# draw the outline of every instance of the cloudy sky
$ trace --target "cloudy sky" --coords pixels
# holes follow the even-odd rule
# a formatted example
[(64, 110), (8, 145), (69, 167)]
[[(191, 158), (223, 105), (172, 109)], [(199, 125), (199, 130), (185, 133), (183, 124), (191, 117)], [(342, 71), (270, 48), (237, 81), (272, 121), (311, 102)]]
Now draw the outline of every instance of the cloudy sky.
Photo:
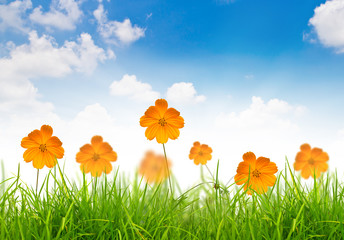
[(180, 111), (186, 122), (179, 138), (166, 144), (167, 154), (173, 163), (173, 171), (182, 186), (187, 187), (199, 181), (199, 167), (187, 158), (194, 140), (207, 144), (213, 148), (213, 158), (208, 165), (210, 169), (215, 169), (216, 163), (220, 159), (220, 179), (225, 182), (235, 175), (237, 166), (245, 152), (252, 151), (258, 156), (269, 157), (282, 171), (286, 155), (292, 164), (300, 145), (306, 142), (329, 153), (330, 159), (330, 171), (343, 173), (344, 147), (344, 0), (310, 1), (291, 0), (283, 4), (279, 1), (227, 0), (188, 1), (94, 0), (59, 0), (45, 1), (23, 0), (10, 1), (0, 0), (0, 158), (4, 162), (7, 176), (12, 176), (20, 162), (24, 182), (34, 182), (36, 172), (32, 165), (23, 161), (20, 142), (28, 133), (44, 124), (51, 125), (65, 147), (65, 158), (59, 161), (65, 164), (67, 174), (72, 178), (81, 177), (79, 167), (75, 160), (75, 155), (83, 144), (88, 143), (93, 135), (102, 135), (118, 154), (118, 160), (113, 165), (121, 172), (133, 175), (146, 150), (151, 149), (163, 154), (162, 146), (155, 141), (148, 141), (144, 135), (145, 129), (139, 126), (139, 119), (158, 97), (167, 99), (170, 106)]

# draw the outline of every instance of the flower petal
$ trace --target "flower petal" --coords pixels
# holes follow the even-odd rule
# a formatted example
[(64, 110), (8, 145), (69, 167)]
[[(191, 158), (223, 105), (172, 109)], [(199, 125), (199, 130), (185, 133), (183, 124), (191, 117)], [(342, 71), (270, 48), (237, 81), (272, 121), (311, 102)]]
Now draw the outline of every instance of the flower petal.
[(58, 147), (62, 146), (62, 142), (55, 136), (50, 138), (46, 141), (46, 146), (49, 147)]
[(158, 108), (155, 106), (151, 106), (146, 110), (144, 115), (150, 118), (158, 120), (163, 117), (160, 116), (160, 114)]
[(261, 179), (264, 184), (268, 186), (273, 186), (275, 184), (277, 177), (275, 175), (271, 174), (266, 174), (262, 173), (260, 176)]
[(109, 152), (101, 154), (100, 158), (104, 160), (104, 161), (113, 162), (117, 160), (117, 153), (113, 151), (111, 152)]
[(164, 99), (159, 99), (155, 101), (155, 105), (159, 113), (159, 118), (163, 118), (166, 111), (167, 111), (168, 105), (167, 101)]
[(40, 144), (28, 137), (24, 137), (21, 142), (21, 146), (24, 148), (32, 148), (39, 147), (40, 145)]
[(248, 152), (243, 155), (243, 160), (247, 162), (254, 163), (255, 166), (256, 158), (255, 154), (252, 152)]
[(165, 113), (164, 116), (163, 116), (166, 121), (171, 118), (177, 118), (180, 114), (180, 112), (173, 108), (168, 108)]
[(301, 151), (306, 152), (310, 152), (311, 150), (311, 146), (309, 144), (305, 143), (306, 144), (302, 144), (300, 147)]
[(157, 142), (162, 144), (167, 142), (168, 141), (168, 137), (167, 132), (165, 126), (163, 126), (165, 127), (158, 125), (159, 126), (157, 131), (156, 138)]
[(326, 152), (322, 152), (321, 154), (317, 156), (314, 160), (317, 162), (325, 162), (329, 160), (329, 156)]
[(57, 162), (55, 156), (51, 153), (49, 151), (45, 151), (47, 152), (44, 152), (43, 160), (45, 161), (45, 165), (49, 168), (51, 168), (55, 166)]
[(295, 160), (301, 162), (305, 162), (309, 160), (311, 156), (310, 157), (310, 152), (306, 152), (302, 151), (300, 152), (298, 152), (295, 158)]
[(157, 123), (158, 123), (158, 119), (146, 116), (147, 115), (145, 115), (141, 117), (140, 120), (140, 126), (144, 127), (148, 127)]
[(173, 140), (177, 139), (180, 134), (180, 132), (178, 128), (173, 127), (169, 125), (166, 125), (165, 127), (166, 129), (168, 138), (172, 139)]
[(270, 159), (268, 158), (263, 157), (259, 157), (256, 162), (256, 169), (259, 170), (264, 167), (268, 165), (270, 161)]
[(309, 164), (308, 163), (307, 161), (295, 161), (294, 164), (294, 168), (297, 172), (298, 171), (302, 169), (307, 165), (305, 164)]
[(315, 165), (314, 163), (316, 169), (317, 169), (321, 172), (326, 172), (328, 169), (328, 164), (326, 162), (322, 161), (317, 161), (319, 162), (315, 162)]
[(237, 173), (234, 178), (234, 180), (237, 185), (241, 185), (247, 182), (248, 180), (248, 175), (246, 174)]
[(324, 151), (321, 149), (316, 147), (312, 149), (311, 152), (311, 156), (314, 160), (315, 159), (320, 155), (322, 155), (320, 154)]
[(84, 152), (82, 152), (81, 151), (77, 153), (76, 158), (76, 162), (81, 163), (82, 163), (92, 160), (93, 156), (93, 154), (89, 154)]
[(87, 144), (83, 145), (80, 149), (80, 152), (84, 152), (82, 153), (92, 155), (95, 153), (93, 148), (91, 144)]
[(159, 128), (162, 125), (156, 124), (150, 126), (146, 129), (145, 133), (145, 137), (146, 136), (148, 140), (150, 140), (154, 139), (157, 135)]
[(23, 157), (25, 162), (30, 162), (34, 159), (37, 158), (37, 155), (40, 154), (41, 150), (40, 152), (39, 148), (30, 148), (28, 149), (24, 152)]
[(43, 143), (46, 143), (48, 139), (52, 136), (53, 132), (53, 130), (51, 126), (47, 125), (42, 125), (41, 127), (41, 131), (42, 139)]
[(261, 170), (258, 170), (262, 173), (269, 174), (273, 174), (277, 173), (278, 169), (275, 163), (273, 162), (269, 162), (269, 164), (259, 169)]
[(39, 145), (43, 143), (42, 136), (41, 132), (39, 130), (35, 130), (33, 131), (29, 134), (28, 135), (29, 138), (34, 141), (38, 143)]
[(183, 128), (184, 126), (184, 121), (183, 117), (179, 116), (177, 117), (172, 117), (167, 120), (166, 121), (168, 125), (172, 125), (174, 127), (179, 128)]
[(64, 151), (63, 147), (50, 147), (49, 146), (48, 151), (52, 153), (53, 155), (54, 156), (59, 159), (63, 157), (64, 153)]
[(99, 146), (99, 148), (97, 153), (100, 154), (108, 153), (113, 151), (112, 147), (110, 145), (108, 142), (102, 142)]
[(311, 173), (311, 168), (309, 164), (308, 164), (304, 166), (304, 169), (303, 167), (301, 171), (301, 175), (304, 179), (308, 179), (310, 177)]
[(38, 169), (42, 169), (44, 167), (45, 161), (43, 159), (43, 154), (42, 152), (38, 152), (40, 153), (36, 154), (35, 158), (33, 160), (33, 167)]

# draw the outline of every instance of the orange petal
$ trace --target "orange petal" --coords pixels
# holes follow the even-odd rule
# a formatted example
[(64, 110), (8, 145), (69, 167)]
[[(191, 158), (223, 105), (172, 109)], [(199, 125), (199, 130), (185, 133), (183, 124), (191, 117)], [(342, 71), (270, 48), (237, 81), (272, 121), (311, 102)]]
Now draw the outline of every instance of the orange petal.
[(55, 166), (56, 164), (57, 163), (55, 158), (53, 154), (47, 151), (45, 152), (44, 153), (44, 158), (43, 158), (45, 161), (45, 165), (49, 168), (51, 168)]
[(323, 152), (315, 158), (314, 159), (314, 160), (320, 162), (318, 161), (325, 162), (329, 160), (329, 155), (325, 152)]
[(24, 137), (21, 142), (21, 146), (24, 148), (32, 148), (39, 147), (40, 145), (40, 144), (28, 137)]
[(308, 144), (306, 143), (300, 146), (301, 151), (306, 152), (310, 152), (311, 150), (311, 146)]
[(64, 153), (64, 151), (63, 147), (49, 147), (48, 150), (50, 152), (57, 158), (59, 159), (63, 157)]
[(269, 164), (270, 160), (269, 158), (261, 157), (259, 157), (256, 162), (256, 169), (260, 170), (261, 168), (267, 166)]
[(40, 153), (36, 154), (35, 158), (33, 160), (33, 167), (38, 169), (42, 169), (44, 166), (45, 162), (43, 160), (43, 154), (42, 152), (38, 152)]
[(311, 173), (311, 168), (309, 164), (308, 164), (303, 167), (305, 168), (302, 168), (301, 172), (301, 176), (306, 179), (308, 179), (310, 177)]
[(167, 111), (168, 105), (167, 101), (164, 99), (159, 99), (155, 101), (155, 105), (157, 109), (159, 112), (159, 118), (163, 118), (166, 111)]
[(99, 145), (98, 154), (108, 153), (113, 151), (113, 150), (109, 143), (108, 142), (104, 142)]
[(108, 152), (103, 154), (101, 154), (101, 159), (102, 159), (109, 162), (113, 162), (117, 160), (117, 153), (113, 151), (112, 152)]
[(305, 167), (306, 163), (307, 164), (309, 163), (306, 161), (295, 161), (294, 164), (294, 168), (297, 172), (298, 171)]
[(145, 127), (147, 127), (155, 124), (158, 123), (158, 119), (146, 116), (147, 115), (145, 115), (141, 117), (140, 120), (140, 126)]
[(46, 141), (46, 146), (49, 147), (58, 147), (62, 146), (62, 142), (55, 136), (50, 138)]
[(169, 108), (169, 110), (168, 108), (164, 115), (164, 118), (166, 121), (171, 118), (177, 118), (180, 114), (180, 112), (173, 108)]
[(203, 153), (212, 153), (212, 149), (207, 145), (206, 144), (202, 144), (201, 149)]
[(42, 139), (43, 143), (46, 143), (48, 139), (52, 136), (53, 132), (53, 130), (51, 126), (47, 125), (42, 125), (41, 128)]
[(103, 141), (103, 138), (101, 136), (95, 135), (97, 136), (93, 136), (91, 140), (91, 143), (96, 153), (97, 151), (98, 153), (98, 150), (100, 146), (100, 145)]
[(254, 153), (252, 152), (246, 152), (248, 153), (243, 154), (243, 160), (248, 162), (255, 163), (256, 159), (256, 157)]
[(196, 154), (194, 153), (190, 153), (189, 156), (190, 161), (191, 160), (195, 158)]
[(167, 120), (166, 119), (167, 124), (172, 125), (174, 127), (179, 128), (183, 128), (184, 126), (184, 121), (183, 117), (179, 116), (177, 117), (172, 117)]
[(157, 135), (159, 128), (162, 125), (156, 124), (150, 126), (146, 129), (145, 133), (145, 137), (146, 135), (147, 139), (151, 140), (155, 138)]
[(30, 148), (28, 149), (24, 152), (23, 157), (25, 162), (30, 162), (37, 157), (38, 153), (39, 155), (41, 151), (40, 152), (39, 148)]
[(251, 172), (253, 171), (252, 168), (250, 168), (250, 163), (243, 161), (244, 162), (240, 162), (237, 169), (237, 173), (246, 174), (248, 175), (250, 171)]
[(193, 146), (190, 150), (190, 153), (194, 154), (198, 154), (200, 150), (200, 147), (198, 146), (194, 147)]
[(260, 172), (262, 173), (269, 174), (273, 174), (277, 173), (278, 169), (275, 163), (273, 162), (269, 162), (269, 164), (261, 168), (260, 167)]
[(201, 162), (201, 157), (197, 154), (194, 159), (194, 163), (197, 165), (199, 165)]
[(264, 184), (268, 186), (273, 186), (275, 184), (277, 177), (275, 175), (271, 174), (266, 174), (262, 173), (260, 176), (261, 179)]
[(35, 130), (33, 131), (29, 134), (28, 135), (29, 138), (34, 141), (38, 143), (38, 144), (42, 144), (43, 143), (42, 138), (41, 132), (39, 130)]
[(160, 116), (160, 114), (158, 108), (154, 106), (150, 106), (146, 111), (144, 115), (153, 119), (157, 119), (157, 120), (163, 117)]
[(76, 162), (81, 163), (91, 160), (92, 160), (93, 156), (93, 155), (82, 152), (78, 152), (76, 156)]
[(200, 142), (196, 141), (193, 143), (194, 148), (195, 147), (199, 147), (200, 146)]
[(91, 144), (87, 144), (83, 145), (80, 149), (80, 152), (84, 152), (82, 153), (92, 155), (95, 153), (94, 150), (94, 149)]
[(248, 180), (248, 175), (246, 174), (237, 173), (234, 178), (234, 180), (237, 185), (241, 185), (247, 182)]
[(173, 140), (177, 139), (180, 134), (180, 132), (178, 128), (173, 127), (169, 125), (166, 125), (165, 127), (166, 129), (168, 138), (172, 139)]
[(317, 161), (319, 162), (315, 162), (315, 165), (314, 163), (316, 169), (317, 169), (321, 172), (326, 172), (328, 169), (328, 165), (327, 163), (322, 161)]
[(157, 142), (162, 144), (167, 142), (168, 141), (168, 137), (167, 133), (166, 128), (160, 125), (159, 126), (157, 131), (156, 138)]
[(110, 162), (108, 161), (103, 161), (103, 171), (107, 174), (111, 172), (112, 170), (112, 166)]
[(314, 160), (315, 159), (320, 155), (321, 155), (322, 151), (323, 153), (322, 149), (318, 148), (316, 148), (316, 147), (312, 149), (311, 152), (311, 156)]
[(302, 152), (298, 152), (295, 158), (295, 160), (301, 162), (305, 162), (309, 160), (310, 158), (311, 157), (309, 152), (300, 151)]

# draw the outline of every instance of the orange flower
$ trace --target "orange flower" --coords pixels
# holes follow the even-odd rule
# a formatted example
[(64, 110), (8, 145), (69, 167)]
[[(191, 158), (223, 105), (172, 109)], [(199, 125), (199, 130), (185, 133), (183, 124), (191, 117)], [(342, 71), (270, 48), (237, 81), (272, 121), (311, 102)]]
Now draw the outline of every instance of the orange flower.
[(52, 136), (53, 130), (51, 126), (47, 125), (42, 125), (40, 130), (35, 130), (28, 134), (28, 137), (24, 137), (21, 142), (21, 146), (28, 149), (23, 154), (24, 161), (29, 162), (33, 161), (33, 167), (38, 169), (42, 169), (45, 165), (50, 168), (54, 167), (57, 162), (56, 159), (61, 159), (64, 155), (64, 150), (62, 146), (62, 142), (56, 136)]
[(97, 177), (101, 176), (104, 171), (107, 174), (112, 171), (112, 166), (110, 162), (113, 162), (117, 160), (117, 153), (113, 151), (112, 147), (107, 142), (103, 142), (103, 138), (100, 136), (94, 136), (91, 140), (91, 144), (86, 144), (82, 146), (76, 156), (76, 161), (81, 164), (80, 169), (86, 173), (91, 172), (92, 177)]
[[(165, 157), (162, 155), (157, 155), (152, 151), (148, 151), (142, 161), (140, 165), (140, 167), (139, 171), (140, 175), (144, 176), (148, 183), (159, 183), (169, 177), (170, 173), (168, 171), (167, 173), (166, 162)], [(167, 160), (169, 169), (170, 169), (171, 165), (171, 161)]]
[(328, 164), (326, 163), (329, 159), (329, 158), (328, 154), (321, 149), (319, 148), (313, 148), (312, 150), (310, 145), (306, 143), (300, 146), (301, 151), (297, 153), (294, 164), (294, 168), (296, 171), (301, 170), (301, 176), (306, 179), (308, 179), (311, 175), (314, 179), (314, 173), (317, 179), (319, 176), (320, 178), (321, 172), (326, 172), (328, 168)]
[(203, 165), (205, 165), (207, 162), (208, 161), (212, 159), (211, 152), (212, 154), (212, 147), (211, 149), (208, 145), (204, 144), (201, 145), (200, 142), (196, 141), (197, 142), (194, 142), (193, 146), (190, 151), (189, 158), (191, 160), (193, 159), (195, 164), (198, 165), (201, 163)]
[(150, 106), (146, 111), (144, 115), (140, 119), (140, 125), (147, 128), (145, 132), (145, 136), (150, 140), (156, 139), (158, 143), (166, 143), (169, 138), (173, 140), (177, 139), (180, 133), (179, 128), (184, 128), (184, 119), (180, 116), (180, 112), (173, 108), (168, 108), (168, 104), (166, 100), (162, 99), (155, 100), (155, 106)]
[(272, 186), (275, 184), (276, 178), (275, 174), (278, 170), (276, 165), (274, 162), (270, 162), (269, 158), (262, 157), (256, 158), (255, 154), (251, 152), (247, 152), (243, 156), (244, 161), (239, 163), (237, 170), (237, 174), (235, 175), (234, 179), (237, 185), (245, 184), (244, 186), (244, 190), (248, 189), (247, 194), (251, 195), (253, 190), (260, 194), (267, 192), (268, 186)]

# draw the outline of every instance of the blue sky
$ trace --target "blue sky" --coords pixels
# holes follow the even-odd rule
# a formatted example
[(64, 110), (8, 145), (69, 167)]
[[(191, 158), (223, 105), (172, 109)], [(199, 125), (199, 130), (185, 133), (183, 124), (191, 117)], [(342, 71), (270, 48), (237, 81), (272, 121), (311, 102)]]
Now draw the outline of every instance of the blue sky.
[[(300, 144), (306, 142), (321, 147), (330, 154), (333, 169), (341, 166), (341, 160), (344, 154), (340, 153), (344, 143), (344, 116), (342, 112), (344, 83), (344, 0), (312, 1), (260, 1), (246, 0), (224, 1), (220, 0), (198, 1), (118, 1), (65, 0), (39, 1), (26, 0), (8, 1), (0, 0), (0, 71), (0, 119), (3, 123), (0, 132), (0, 159), (4, 160), (9, 172), (14, 172), (21, 155), (23, 151), (18, 143), (22, 137), (46, 123), (51, 124), (66, 146), (66, 161), (74, 166), (74, 172), (79, 171), (73, 158), (81, 145), (89, 141), (94, 134), (102, 134), (119, 153), (118, 165), (126, 172), (136, 167), (146, 148), (161, 152), (160, 146), (155, 141), (149, 142), (144, 138), (144, 130), (138, 126), (138, 119), (156, 98), (166, 98), (172, 107), (177, 108), (186, 120), (186, 127), (179, 140), (169, 142), (175, 164), (175, 174), (180, 177), (191, 168), (196, 178), (198, 171), (186, 157), (193, 141), (199, 140), (212, 145), (215, 158), (224, 159), (224, 165), (233, 176), (238, 162), (245, 151), (257, 151), (257, 155), (265, 155), (284, 167), (284, 155), (290, 156), (292, 162)], [(138, 149), (135, 156), (130, 145), (135, 145)], [(193, 179), (186, 179), (185, 185), (192, 184)]]

